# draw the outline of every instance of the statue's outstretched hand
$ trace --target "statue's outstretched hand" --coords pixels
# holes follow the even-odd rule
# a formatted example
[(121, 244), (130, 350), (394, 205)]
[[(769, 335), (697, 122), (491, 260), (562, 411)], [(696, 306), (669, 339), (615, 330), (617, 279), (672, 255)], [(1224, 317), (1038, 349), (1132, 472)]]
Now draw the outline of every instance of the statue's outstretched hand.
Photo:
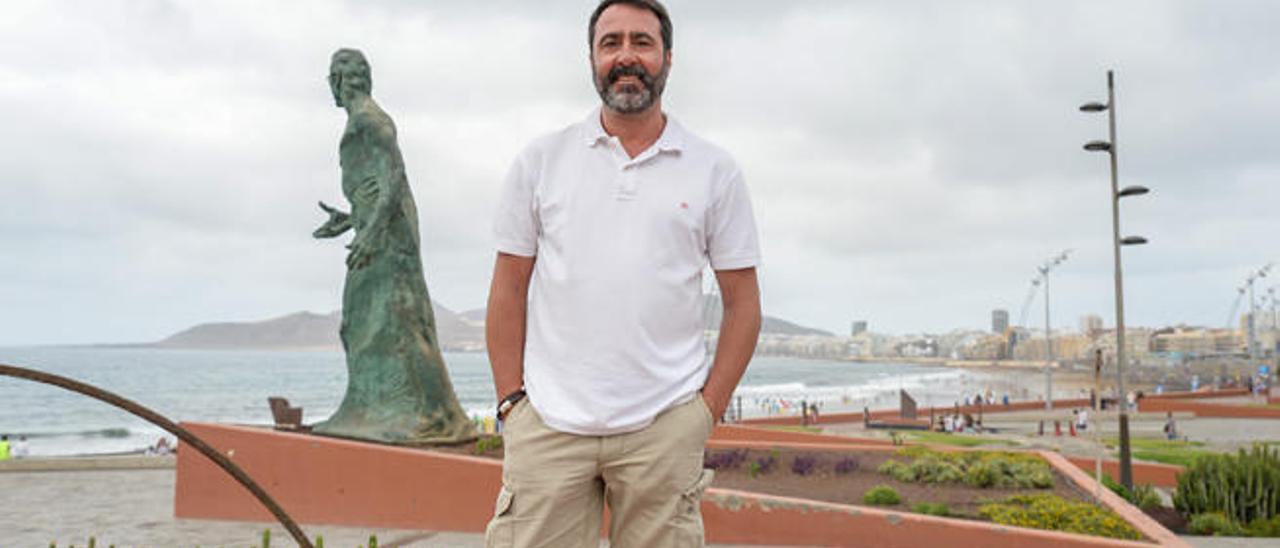
[(314, 238), (332, 238), (341, 235), (351, 228), (350, 216), (346, 213), (336, 209), (320, 201), (319, 206), (323, 211), (329, 214), (329, 219), (312, 233)]

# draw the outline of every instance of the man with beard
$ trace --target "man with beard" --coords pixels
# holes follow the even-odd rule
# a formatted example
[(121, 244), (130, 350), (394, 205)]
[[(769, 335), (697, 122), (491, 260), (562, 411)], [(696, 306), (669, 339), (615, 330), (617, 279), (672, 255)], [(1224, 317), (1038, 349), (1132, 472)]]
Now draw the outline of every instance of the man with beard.
[[(486, 334), (504, 431), (503, 485), (486, 535), (489, 546), (597, 546), (604, 504), (610, 509), (609, 538), (613, 547), (702, 546), (704, 537), (699, 505), (712, 473), (702, 469), (703, 449), (717, 419), (722, 415), (754, 349), (761, 318), (755, 268), (759, 261), (756, 229), (742, 173), (730, 155), (689, 132), (661, 110), (661, 97), (672, 62), (672, 28), (666, 9), (656, 0), (603, 0), (591, 15), (588, 31), (593, 78), (603, 104), (583, 121), (534, 141), (516, 159), (506, 180), (495, 222), (498, 252), (489, 299)], [(715, 357), (708, 364), (704, 334), (702, 278), (707, 265), (715, 271), (724, 310)]]

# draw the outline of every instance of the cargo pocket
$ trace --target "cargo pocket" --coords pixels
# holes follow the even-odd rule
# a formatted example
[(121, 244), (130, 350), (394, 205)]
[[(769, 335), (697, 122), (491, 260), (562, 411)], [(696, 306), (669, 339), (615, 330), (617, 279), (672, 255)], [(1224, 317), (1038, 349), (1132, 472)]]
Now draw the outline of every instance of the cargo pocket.
[(512, 514), (513, 494), (504, 484), (498, 495), (495, 505), (494, 516), (486, 527), (485, 536), (485, 547), (490, 548), (502, 548), (514, 546), (514, 526)]
[(709, 469), (702, 469), (697, 479), (693, 485), (682, 492), (671, 524), (676, 547), (702, 547), (704, 543), (704, 531), (700, 508), (703, 493), (711, 483), (714, 476), (714, 471)]

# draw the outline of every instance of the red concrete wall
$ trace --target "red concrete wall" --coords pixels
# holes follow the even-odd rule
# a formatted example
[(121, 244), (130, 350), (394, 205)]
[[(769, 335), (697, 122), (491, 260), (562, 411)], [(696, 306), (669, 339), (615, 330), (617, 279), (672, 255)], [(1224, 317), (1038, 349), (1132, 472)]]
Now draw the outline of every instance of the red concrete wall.
[(1238, 405), (1181, 400), (1151, 400), (1144, 398), (1139, 404), (1139, 410), (1143, 412), (1192, 412), (1198, 417), (1235, 418), (1280, 418), (1280, 409), (1262, 406)]
[[(1180, 466), (1155, 463), (1132, 462), (1131, 467), (1134, 485), (1150, 484), (1162, 487), (1177, 487), (1177, 478), (1185, 469)], [(1092, 478), (1095, 470), (1095, 460), (1091, 458), (1065, 457), (1065, 458)], [(1102, 462), (1102, 471), (1118, 481), (1120, 477), (1118, 460), (1104, 460)]]
[[(481, 532), (489, 519), (500, 483), (499, 461), (280, 432), (258, 428), (186, 423), (185, 427), (228, 456), (253, 477), (300, 523), (454, 531)], [(870, 547), (971, 546), (994, 548), (1033, 546), (1066, 547), (1132, 547), (1152, 545), (921, 515), (710, 488), (702, 505), (708, 541), (722, 543), (784, 545), (854, 545)], [(185, 447), (179, 452), (175, 501), (175, 517), (248, 521), (271, 521), (271, 515), (237, 483), (195, 451)], [(1121, 513), (1148, 536), (1167, 546), (1187, 546), (1136, 511)], [(848, 450), (855, 445), (830, 443), (803, 444), (777, 441), (770, 445), (798, 448)], [(1047, 454), (1046, 459), (1058, 469), (1071, 469), (1086, 482), (1092, 481), (1057, 455)], [(712, 444), (749, 445), (752, 441), (720, 439)], [(865, 449), (891, 451), (892, 447), (877, 445)], [(1122, 509), (1128, 504), (1103, 501)], [(831, 436), (811, 436), (825, 442)]]
[(1248, 390), (1244, 388), (1237, 388), (1213, 390), (1212, 387), (1206, 387), (1194, 392), (1187, 391), (1171, 392), (1160, 394), (1144, 394), (1144, 400), (1181, 399), (1210, 399), (1248, 395)]
[[(491, 460), (252, 428), (209, 424), (183, 423), (193, 433), (222, 452), (254, 478), (295, 520), (306, 523), (415, 529), (481, 531), (489, 519), (501, 481), (501, 462)], [(273, 521), (272, 516), (245, 489), (198, 452), (186, 448), (178, 452), (175, 517), (253, 521)]]

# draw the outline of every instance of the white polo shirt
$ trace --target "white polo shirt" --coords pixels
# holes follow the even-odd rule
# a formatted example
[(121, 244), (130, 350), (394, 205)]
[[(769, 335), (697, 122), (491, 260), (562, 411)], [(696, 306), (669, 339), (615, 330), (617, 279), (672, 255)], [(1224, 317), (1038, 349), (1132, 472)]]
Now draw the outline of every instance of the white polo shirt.
[(704, 342), (702, 275), (707, 264), (717, 271), (755, 267), (759, 261), (757, 233), (747, 190), (737, 163), (724, 151), (684, 130), (671, 116), (658, 142), (634, 158), (628, 157), (619, 140), (604, 133), (598, 109), (585, 120), (534, 141), (518, 155), (506, 179), (495, 221), (498, 252), (536, 258), (530, 283), (524, 361), (524, 382), (531, 403), (547, 425), (559, 431), (587, 435), (606, 435), (644, 429), (661, 411), (690, 399), (704, 385), (709, 369)]

